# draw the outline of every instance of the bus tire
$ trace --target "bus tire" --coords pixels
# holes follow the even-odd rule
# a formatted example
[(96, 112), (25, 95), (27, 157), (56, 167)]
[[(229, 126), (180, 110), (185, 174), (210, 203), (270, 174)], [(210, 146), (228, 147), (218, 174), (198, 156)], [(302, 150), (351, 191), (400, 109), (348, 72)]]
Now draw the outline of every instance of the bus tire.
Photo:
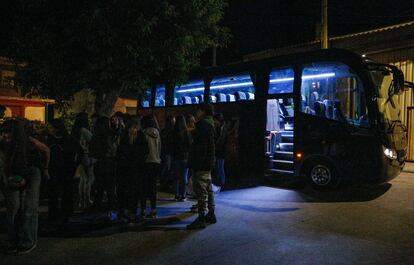
[(327, 190), (334, 189), (339, 187), (341, 183), (341, 179), (335, 166), (331, 163), (327, 161), (322, 160), (315, 160), (308, 164), (306, 168), (307, 168), (307, 178), (312, 187), (316, 189), (323, 190)]

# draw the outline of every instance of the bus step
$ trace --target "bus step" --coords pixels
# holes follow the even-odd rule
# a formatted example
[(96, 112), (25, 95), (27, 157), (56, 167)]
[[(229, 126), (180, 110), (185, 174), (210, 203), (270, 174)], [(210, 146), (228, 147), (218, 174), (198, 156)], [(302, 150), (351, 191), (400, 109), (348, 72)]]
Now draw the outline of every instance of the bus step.
[(273, 169), (288, 170), (293, 170), (293, 161), (285, 160), (272, 160), (273, 164)]
[(281, 142), (284, 143), (293, 143), (294, 139), (293, 134), (289, 135), (289, 134), (282, 133), (281, 138)]
[(274, 155), (273, 153), (273, 158), (276, 160), (289, 160), (293, 161), (293, 152), (289, 151), (275, 151)]
[(282, 151), (293, 151), (293, 143), (279, 143), (280, 149)]
[(288, 170), (272, 169), (267, 170), (271, 173), (276, 174), (290, 174), (288, 175), (294, 174), (294, 171), (292, 170)]

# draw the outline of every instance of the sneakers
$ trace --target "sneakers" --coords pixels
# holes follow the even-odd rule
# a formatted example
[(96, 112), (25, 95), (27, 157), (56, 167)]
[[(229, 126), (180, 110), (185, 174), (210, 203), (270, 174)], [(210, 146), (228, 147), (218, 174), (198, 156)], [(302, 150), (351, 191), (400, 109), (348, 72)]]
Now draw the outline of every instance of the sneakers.
[(205, 217), (205, 222), (210, 224), (214, 224), (217, 223), (217, 219), (215, 215), (214, 211), (210, 211)]
[(187, 225), (187, 229), (190, 230), (198, 229), (202, 229), (206, 228), (205, 218), (204, 216), (200, 216), (196, 218), (191, 224)]
[(17, 250), (17, 255), (24, 255), (29, 253), (33, 251), (37, 246), (37, 244), (35, 244), (30, 247), (18, 247)]

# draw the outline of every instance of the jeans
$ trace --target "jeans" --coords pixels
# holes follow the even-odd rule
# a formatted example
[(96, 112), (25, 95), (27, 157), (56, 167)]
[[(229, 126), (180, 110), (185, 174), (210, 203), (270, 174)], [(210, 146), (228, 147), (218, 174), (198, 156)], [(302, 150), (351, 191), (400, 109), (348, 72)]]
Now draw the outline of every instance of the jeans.
[(8, 239), (11, 244), (23, 247), (30, 247), (37, 243), (38, 235), (38, 216), (39, 198), (41, 178), (40, 170), (35, 167), (31, 167), (18, 172), (27, 180), (26, 188), (23, 190), (13, 190), (7, 189), (6, 194), (7, 221), (8, 235)]
[(214, 196), (212, 189), (212, 180), (210, 171), (196, 171), (193, 177), (193, 182), (194, 190), (196, 194), (198, 202), (198, 212), (200, 216), (205, 216), (207, 211), (214, 211), (215, 207)]
[(186, 187), (188, 183), (188, 172), (187, 161), (185, 160), (175, 160), (173, 163), (174, 167), (175, 177), (175, 195), (178, 197), (184, 198), (186, 195)]
[(224, 164), (225, 162), (224, 158), (216, 158), (215, 167), (216, 174), (218, 183), (220, 186), (224, 186), (225, 182), (225, 171)]
[(141, 210), (145, 210), (146, 208), (146, 203), (147, 197), (150, 201), (152, 211), (156, 209), (157, 193), (157, 180), (159, 173), (160, 169), (160, 165), (156, 163), (146, 163), (145, 166), (145, 171), (141, 178), (141, 193), (140, 191)]
[(98, 159), (94, 165), (94, 171), (96, 187), (96, 196), (94, 201), (95, 205), (99, 207), (102, 204), (103, 194), (105, 190), (107, 195), (108, 201), (108, 211), (115, 210), (115, 195), (116, 173), (116, 164), (114, 159), (110, 158), (105, 158), (103, 159)]

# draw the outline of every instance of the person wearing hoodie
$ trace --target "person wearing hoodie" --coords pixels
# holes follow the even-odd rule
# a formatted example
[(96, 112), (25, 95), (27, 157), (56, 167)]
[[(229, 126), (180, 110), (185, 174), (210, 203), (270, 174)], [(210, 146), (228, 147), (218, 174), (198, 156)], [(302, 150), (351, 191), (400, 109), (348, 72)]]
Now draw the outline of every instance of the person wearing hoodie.
[(146, 200), (149, 199), (151, 206), (151, 212), (145, 217), (152, 218), (156, 218), (157, 212), (156, 213), (157, 190), (157, 179), (159, 174), (161, 161), (161, 137), (159, 131), (158, 123), (155, 116), (151, 115), (148, 115), (143, 118), (142, 123), (143, 132), (146, 141), (148, 145), (148, 153), (145, 160), (144, 172), (142, 181), (141, 204), (141, 217), (144, 217), (146, 212)]
[(187, 229), (198, 229), (205, 228), (207, 223), (216, 223), (217, 221), (215, 214), (214, 195), (212, 189), (212, 183), (211, 172), (214, 168), (215, 156), (215, 139), (213, 115), (213, 106), (209, 104), (203, 104), (199, 106), (196, 114), (197, 120), (196, 127), (193, 133), (193, 143), (190, 152), (188, 163), (189, 167), (194, 170), (193, 183), (198, 203), (198, 217), (194, 222), (187, 226)]

